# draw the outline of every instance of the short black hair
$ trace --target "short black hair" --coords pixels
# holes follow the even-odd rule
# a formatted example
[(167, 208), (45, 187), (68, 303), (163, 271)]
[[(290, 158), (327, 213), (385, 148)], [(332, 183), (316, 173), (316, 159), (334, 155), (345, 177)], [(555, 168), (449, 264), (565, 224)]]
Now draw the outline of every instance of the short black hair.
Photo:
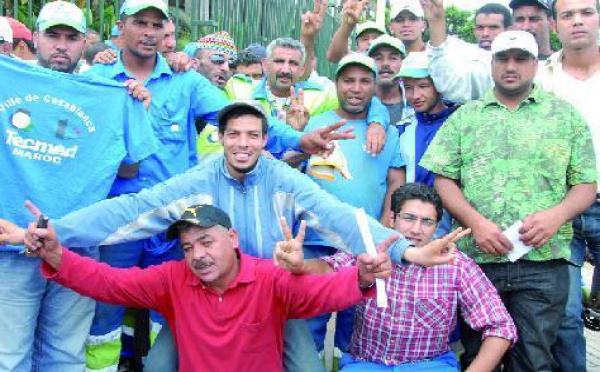
[(400, 187), (393, 192), (391, 199), (391, 210), (395, 213), (399, 213), (406, 202), (413, 200), (419, 200), (423, 202), (432, 204), (435, 208), (437, 216), (436, 217), (437, 223), (441, 220), (443, 212), (442, 200), (438, 193), (431, 187), (427, 185), (419, 183), (409, 183)]
[(497, 3), (486, 3), (476, 11), (475, 16), (476, 18), (480, 14), (501, 14), (503, 17), (503, 28), (508, 29), (512, 24), (512, 16), (510, 10), (506, 7), (501, 4)]
[(84, 58), (88, 65), (93, 65), (93, 61), (95, 57), (98, 53), (110, 48), (108, 45), (103, 42), (99, 41), (101, 42), (96, 42), (91, 44), (85, 49), (84, 54)]
[(235, 109), (228, 112), (219, 120), (219, 124), (218, 129), (219, 134), (223, 135), (225, 131), (230, 120), (238, 118), (242, 116), (247, 115), (253, 116), (261, 119), (262, 125), (262, 133), (264, 137), (267, 133), (268, 129), (268, 123), (267, 118), (261, 115), (255, 110), (249, 107), (239, 107)]
[(244, 49), (239, 53), (238, 58), (238, 65), (245, 66), (249, 66), (255, 64), (261, 64), (261, 60), (259, 56), (258, 56), (250, 50)]
[(553, 13), (554, 13), (553, 9), (556, 2), (555, 0), (553, 2), (551, 9), (546, 8), (546, 7), (541, 4), (536, 0), (520, 0), (518, 6), (513, 7), (513, 13), (514, 15), (514, 11), (520, 7), (525, 6), (534, 6), (544, 11), (545, 14), (547, 15), (548, 19), (553, 18)]
[[(558, 0), (553, 0), (552, 3), (551, 11), (551, 15), (556, 22), (557, 19), (557, 12), (556, 7)], [(596, 3), (596, 11), (600, 13), (600, 1), (597, 0)]]

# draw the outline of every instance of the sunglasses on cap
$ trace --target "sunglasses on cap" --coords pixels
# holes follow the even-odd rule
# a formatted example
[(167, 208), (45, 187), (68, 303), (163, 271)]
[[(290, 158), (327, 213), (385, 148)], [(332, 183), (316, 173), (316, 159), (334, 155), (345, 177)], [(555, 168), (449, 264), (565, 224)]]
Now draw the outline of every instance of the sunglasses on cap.
[(212, 54), (209, 58), (210, 62), (216, 65), (221, 65), (225, 63), (226, 61), (229, 65), (229, 67), (233, 69), (237, 67), (237, 60), (233, 58), (226, 59), (224, 55), (218, 54)]

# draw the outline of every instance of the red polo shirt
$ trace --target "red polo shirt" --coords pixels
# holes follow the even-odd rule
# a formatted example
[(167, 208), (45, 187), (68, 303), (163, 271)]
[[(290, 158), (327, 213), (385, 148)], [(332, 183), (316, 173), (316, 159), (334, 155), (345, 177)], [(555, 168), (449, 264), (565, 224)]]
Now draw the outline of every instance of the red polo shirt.
[(188, 267), (186, 261), (170, 262), (144, 269), (134, 268), (125, 269), (114, 268), (83, 257), (64, 249), (60, 271), (55, 271), (45, 263), (41, 266), (43, 275), (81, 294), (103, 302), (152, 309), (162, 313), (168, 322), (178, 346), (181, 371), (282, 371), (283, 332), (286, 319), (311, 317), (323, 313), (341, 310), (360, 302), (364, 297), (372, 297), (375, 291), (361, 292), (358, 286), (358, 271), (356, 267), (347, 268), (335, 273), (323, 275), (294, 275), (274, 265), (272, 260), (259, 259), (240, 253), (240, 270), (235, 280), (223, 294), (219, 295), (201, 282)]

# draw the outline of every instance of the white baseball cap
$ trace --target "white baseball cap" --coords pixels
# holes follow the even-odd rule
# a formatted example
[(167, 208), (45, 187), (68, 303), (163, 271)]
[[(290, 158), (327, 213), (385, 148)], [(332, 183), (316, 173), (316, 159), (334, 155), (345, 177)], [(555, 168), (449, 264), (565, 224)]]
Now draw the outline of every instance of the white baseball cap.
[(529, 32), (517, 30), (511, 30), (500, 33), (494, 40), (491, 45), (491, 52), (493, 55), (513, 49), (519, 49), (527, 52), (536, 58), (538, 57), (538, 46), (533, 35)]
[(37, 26), (40, 31), (44, 31), (51, 27), (62, 25), (70, 27), (81, 33), (86, 33), (86, 19), (81, 9), (74, 4), (66, 1), (59, 0), (57, 1), (49, 2), (40, 10), (37, 21)]
[(390, 19), (393, 21), (402, 11), (407, 11), (419, 18), (424, 18), (424, 11), (421, 5), (419, 0), (391, 0), (393, 1), (391, 5)]
[(397, 50), (403, 55), (403, 59), (407, 54), (406, 49), (402, 41), (395, 37), (385, 34), (380, 36), (371, 42), (368, 51), (368, 55), (371, 56), (376, 49), (382, 46), (387, 46)]
[(120, 14), (124, 14), (130, 16), (136, 14), (142, 10), (150, 8), (154, 8), (160, 11), (165, 18), (169, 18), (169, 13), (168, 8), (164, 0), (125, 0), (122, 5), (120, 10)]
[(348, 54), (339, 61), (335, 74), (336, 80), (342, 71), (342, 70), (351, 65), (356, 65), (364, 67), (376, 74), (378, 70), (375, 62), (373, 59), (362, 53), (353, 52)]
[(400, 70), (396, 77), (400, 77), (401, 78), (406, 77), (418, 79), (423, 78), (430, 76), (429, 71), (429, 63), (430, 63), (428, 55), (426, 51), (420, 52), (411, 52), (403, 62)]
[(386, 34), (386, 30), (384, 26), (378, 23), (371, 21), (365, 21), (367, 22), (363, 22), (356, 25), (356, 36), (357, 38), (363, 33), (367, 31), (375, 31), (380, 33), (381, 34)]
[(5, 42), (12, 43), (13, 41), (13, 34), (12, 29), (6, 17), (0, 17), (0, 42)]

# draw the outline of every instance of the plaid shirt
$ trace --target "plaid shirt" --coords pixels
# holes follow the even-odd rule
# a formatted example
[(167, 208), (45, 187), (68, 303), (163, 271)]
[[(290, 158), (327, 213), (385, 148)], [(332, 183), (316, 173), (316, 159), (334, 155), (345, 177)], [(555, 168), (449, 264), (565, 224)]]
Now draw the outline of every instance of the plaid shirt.
[[(473, 329), (483, 332), (483, 338), (493, 336), (509, 340), (513, 345), (517, 339), (517, 332), (513, 322), (494, 287), (474, 261), (458, 251), (456, 265), (441, 265), (427, 268), (413, 264), (405, 267), (395, 265), (386, 284), (389, 304), (387, 309), (376, 308), (376, 299), (369, 299), (357, 305), (354, 330), (349, 352), (355, 359), (392, 365), (433, 359), (450, 350), (449, 335), (455, 328), (458, 308), (460, 307), (462, 316)], [(323, 259), (336, 270), (342, 267), (355, 264), (355, 257), (347, 253), (339, 253)]]

